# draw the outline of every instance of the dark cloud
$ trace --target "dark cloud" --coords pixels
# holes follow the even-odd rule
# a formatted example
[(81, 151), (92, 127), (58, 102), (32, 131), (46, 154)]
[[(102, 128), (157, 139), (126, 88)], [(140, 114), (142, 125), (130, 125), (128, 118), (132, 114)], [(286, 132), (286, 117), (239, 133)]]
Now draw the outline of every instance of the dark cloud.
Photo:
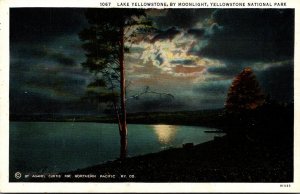
[(242, 63), (233, 63), (227, 62), (229, 63), (225, 63), (224, 66), (218, 67), (210, 67), (208, 68), (208, 72), (214, 74), (226, 77), (232, 77), (238, 74), (246, 65)]
[[(166, 29), (172, 26), (177, 26), (178, 28), (182, 28), (186, 29), (191, 28), (198, 22), (200, 22), (210, 17), (211, 13), (215, 10), (213, 9), (168, 9), (166, 14), (162, 16), (153, 18), (155, 24), (160, 28), (162, 29)], [(166, 10), (161, 10), (164, 11)]]
[(84, 13), (85, 9), (79, 8), (10, 8), (10, 40), (14, 42), (47, 42), (58, 36), (62, 36), (68, 34), (77, 34), (86, 24)]
[(176, 59), (178, 60), (174, 60), (170, 61), (171, 64), (180, 65), (187, 65), (192, 66), (196, 65), (194, 60), (184, 59)]
[(194, 36), (198, 38), (200, 38), (204, 36), (206, 31), (205, 29), (198, 29), (192, 28), (194, 29), (190, 29), (186, 32), (189, 34)]
[(156, 55), (155, 60), (159, 62), (159, 65), (163, 64), (164, 60), (161, 56), (161, 53), (160, 53)]
[(215, 11), (213, 15), (214, 25), (207, 45), (195, 54), (202, 56), (229, 61), (231, 62), (252, 61), (268, 61), (289, 59), (293, 57), (294, 35), (294, 9), (288, 9), (223, 9)]
[(21, 46), (11, 45), (11, 54), (14, 59), (16, 57), (25, 59), (32, 58), (36, 59), (37, 58), (44, 58), (48, 54), (44, 47), (32, 45), (30, 47), (26, 45), (25, 47)]
[(28, 48), (20, 47), (12, 47), (11, 51), (14, 58), (15, 57), (21, 58), (25, 60), (31, 59), (37, 60), (52, 61), (62, 65), (70, 66), (72, 65), (76, 65), (76, 61), (72, 58), (63, 53), (63, 51), (56, 51), (52, 49), (49, 49), (43, 46), (40, 46), (34, 45)]
[(158, 97), (150, 98), (144, 97), (144, 99), (131, 101), (127, 103), (129, 104), (127, 105), (129, 113), (130, 112), (145, 112), (162, 111), (160, 110), (169, 111), (180, 110), (186, 106), (186, 103), (178, 99), (162, 98)]
[(48, 96), (48, 98), (55, 99), (65, 100), (72, 99), (79, 99), (81, 94), (83, 94), (87, 80), (83, 77), (81, 77), (76, 74), (66, 74), (66, 72), (52, 71), (30, 70), (32, 71), (19, 71), (13, 70), (10, 74), (10, 88), (13, 89), (21, 91), (19, 92), (35, 93), (41, 96)]
[[(64, 92), (69, 93), (69, 92), (76, 93), (78, 92), (78, 89), (84, 87), (86, 84), (86, 80), (81, 78), (82, 77), (76, 77), (76, 75), (65, 75), (67, 74), (60, 75), (52, 74), (45, 72), (41, 75), (34, 75), (35, 74), (29, 75), (31, 76), (26, 79), (25, 85), (26, 83), (29, 87), (32, 86), (42, 89), (49, 88), (55, 90)], [(39, 76), (41, 76), (45, 79), (39, 79), (38, 80)]]
[(172, 40), (176, 35), (180, 33), (180, 32), (176, 27), (172, 27), (170, 28), (165, 31), (161, 31), (156, 35), (155, 35), (151, 41), (151, 42), (155, 42), (159, 40), (163, 40), (167, 39)]
[(85, 90), (86, 80), (82, 77), (75, 74), (68, 74), (61, 70), (52, 72), (42, 71), (37, 68), (32, 68), (31, 64), (30, 68), (21, 70), (16, 68), (11, 68), (10, 77), (10, 110), (12, 114), (21, 114), (54, 113), (71, 113), (75, 111), (78, 113), (82, 113), (85, 111), (96, 111), (93, 107), (88, 104), (84, 105), (79, 101)]
[(60, 64), (65, 65), (71, 66), (69, 65), (75, 65), (75, 63), (76, 63), (74, 59), (65, 55), (62, 53), (54, 53), (56, 52), (52, 53), (49, 56), (50, 59), (52, 59)]
[(84, 106), (73, 102), (79, 100), (83, 94), (85, 90), (86, 83), (90, 76), (83, 72), (79, 65), (85, 55), (80, 46), (80, 42), (77, 34), (83, 27), (86, 23), (84, 15), (84, 9), (62, 8), (10, 8), (10, 106), (11, 113), (45, 113), (75, 110), (80, 111), (80, 107), (85, 110)]
[(49, 98), (46, 96), (42, 96), (38, 94), (34, 93), (25, 93), (18, 90), (10, 89), (10, 106), (9, 106), (11, 114), (19, 115), (50, 114), (95, 114), (100, 113), (104, 110), (99, 108), (93, 104), (89, 104), (89, 103), (77, 100), (78, 101), (69, 101), (67, 102)]
[(14, 88), (10, 88), (10, 113), (13, 114), (28, 114), (29, 111), (31, 114), (44, 113), (58, 113), (61, 108), (61, 103), (56, 100), (46, 98), (48, 97), (38, 95), (31, 93), (27, 94), (29, 93), (20, 92), (19, 90), (15, 90)]
[(228, 91), (229, 86), (230, 88), (231, 83), (231, 79), (226, 79), (228, 80), (212, 81), (206, 81), (198, 85), (193, 87), (193, 91), (195, 96), (199, 96), (198, 104), (200, 104), (197, 106), (201, 109), (205, 109), (218, 108), (222, 108), (226, 99)]
[(21, 72), (30, 71), (30, 66), (25, 64), (29, 63), (28, 62), (27, 60), (21, 59), (11, 59), (10, 64), (10, 72)]
[(290, 64), (283, 64), (285, 65), (275, 67), (275, 66), (268, 69), (264, 71), (258, 73), (257, 76), (259, 82), (265, 93), (271, 97), (271, 99), (276, 100), (282, 102), (293, 102), (294, 96), (294, 67), (292, 63), (288, 63)]

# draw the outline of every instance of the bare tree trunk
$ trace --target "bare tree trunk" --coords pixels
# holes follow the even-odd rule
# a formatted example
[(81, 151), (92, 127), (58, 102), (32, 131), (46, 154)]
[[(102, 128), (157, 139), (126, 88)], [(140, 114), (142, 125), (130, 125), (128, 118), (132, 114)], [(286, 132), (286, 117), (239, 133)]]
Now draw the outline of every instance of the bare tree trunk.
[(116, 118), (118, 122), (119, 133), (121, 134), (122, 126), (121, 128), (122, 124), (120, 118), (119, 112), (116, 103), (117, 105), (115, 98), (113, 104), (113, 105)]
[(121, 159), (125, 159), (127, 156), (127, 131), (126, 112), (126, 95), (125, 76), (124, 57), (124, 26), (121, 26), (120, 29), (120, 52), (119, 58), (120, 66), (120, 75), (121, 99), (121, 128), (120, 139), (121, 137), (120, 144), (120, 157)]
[(127, 133), (123, 133), (122, 131), (120, 138), (120, 159), (123, 160), (127, 157)]
[(114, 85), (112, 80), (111, 79), (109, 80), (111, 84), (111, 89), (113, 96), (113, 106), (116, 118), (118, 122), (118, 126), (120, 135), (121, 135), (122, 125), (120, 116), (119, 111), (117, 106), (117, 102), (116, 97), (114, 94)]

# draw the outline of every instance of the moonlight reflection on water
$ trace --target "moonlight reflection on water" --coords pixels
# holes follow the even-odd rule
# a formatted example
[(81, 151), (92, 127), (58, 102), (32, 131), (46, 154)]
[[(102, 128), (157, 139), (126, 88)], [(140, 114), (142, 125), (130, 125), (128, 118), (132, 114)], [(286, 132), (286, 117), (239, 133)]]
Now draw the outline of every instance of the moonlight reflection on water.
[(158, 140), (161, 144), (168, 144), (175, 138), (177, 130), (177, 126), (173, 125), (153, 125), (153, 129), (154, 131), (157, 136)]

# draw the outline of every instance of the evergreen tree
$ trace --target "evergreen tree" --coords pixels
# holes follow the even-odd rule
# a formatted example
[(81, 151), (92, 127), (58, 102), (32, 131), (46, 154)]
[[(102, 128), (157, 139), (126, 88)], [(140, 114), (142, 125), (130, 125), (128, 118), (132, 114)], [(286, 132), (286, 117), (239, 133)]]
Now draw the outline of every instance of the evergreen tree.
[(129, 51), (130, 48), (126, 47), (125, 44), (133, 40), (137, 35), (145, 33), (152, 29), (151, 22), (144, 17), (145, 15), (144, 10), (136, 9), (88, 9), (86, 12), (86, 17), (90, 26), (79, 33), (79, 37), (83, 42), (82, 48), (86, 51), (86, 60), (82, 65), (95, 75), (95, 81), (88, 86), (88, 98), (96, 99), (103, 103), (110, 102), (113, 104), (115, 114), (118, 121), (121, 148), (120, 149), (120, 158), (122, 159), (126, 157), (127, 153), (127, 134), (126, 111), (126, 96), (125, 73), (124, 53)]

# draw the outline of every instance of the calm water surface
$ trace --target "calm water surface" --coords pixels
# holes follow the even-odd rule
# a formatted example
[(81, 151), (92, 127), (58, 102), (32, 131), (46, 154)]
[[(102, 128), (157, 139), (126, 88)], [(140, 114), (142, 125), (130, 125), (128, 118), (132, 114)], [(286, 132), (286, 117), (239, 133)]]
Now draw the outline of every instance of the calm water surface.
[[(41, 173), (48, 172), (63, 172), (87, 167), (118, 158), (119, 154), (119, 135), (117, 125), (113, 124), (91, 123), (53, 122), (10, 122), (10, 172), (37, 172)], [(186, 126), (164, 125), (150, 125), (128, 124), (128, 155), (133, 156), (160, 151), (170, 147), (180, 147), (183, 143), (192, 142), (196, 144), (212, 140), (215, 136), (219, 136), (223, 134), (206, 133), (203, 131), (215, 129), (203, 127)]]

